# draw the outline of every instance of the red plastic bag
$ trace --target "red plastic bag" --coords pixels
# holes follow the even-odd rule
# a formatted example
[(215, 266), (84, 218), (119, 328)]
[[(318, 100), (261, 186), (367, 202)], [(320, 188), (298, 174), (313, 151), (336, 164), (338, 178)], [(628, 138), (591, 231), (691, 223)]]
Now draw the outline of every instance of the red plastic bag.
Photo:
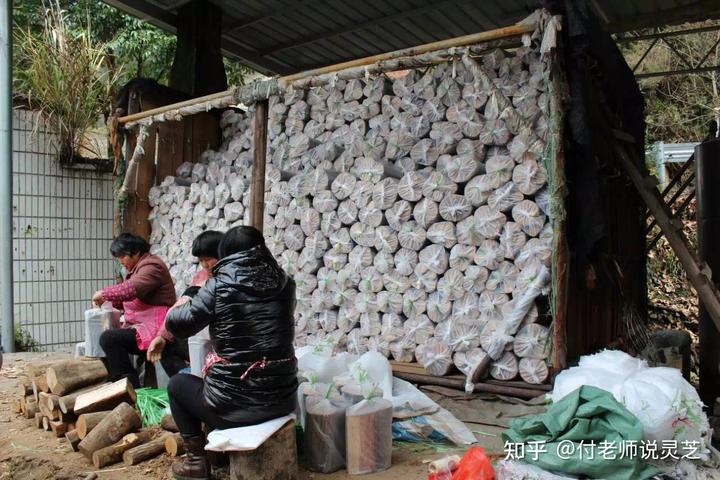
[(489, 459), (485, 454), (483, 447), (473, 446), (465, 454), (462, 459), (457, 470), (453, 472), (452, 480), (494, 480), (494, 469)]

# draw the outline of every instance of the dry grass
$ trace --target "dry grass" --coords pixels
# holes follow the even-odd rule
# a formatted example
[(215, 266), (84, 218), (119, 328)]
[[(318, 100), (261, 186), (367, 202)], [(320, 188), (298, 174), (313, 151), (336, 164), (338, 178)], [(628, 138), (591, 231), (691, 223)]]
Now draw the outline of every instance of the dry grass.
[(111, 108), (113, 89), (120, 76), (120, 70), (109, 67), (107, 46), (92, 41), (90, 19), (82, 32), (71, 32), (65, 20), (65, 14), (56, 0), (49, 0), (43, 29), (39, 34), (26, 30), (16, 29), (18, 67), (15, 76), (15, 88), (28, 95), (32, 104), (58, 134), (60, 142), (60, 159), (69, 162), (83, 146), (86, 133), (96, 125), (100, 116)]

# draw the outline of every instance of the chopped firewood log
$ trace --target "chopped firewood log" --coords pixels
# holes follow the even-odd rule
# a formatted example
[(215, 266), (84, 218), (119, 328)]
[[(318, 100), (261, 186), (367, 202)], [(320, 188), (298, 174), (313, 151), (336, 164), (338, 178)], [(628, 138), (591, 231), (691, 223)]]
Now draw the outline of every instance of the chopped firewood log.
[(43, 418), (45, 418), (45, 417), (41, 412), (37, 412), (34, 417), (36, 428), (41, 429), (43, 428)]
[(141, 419), (139, 414), (136, 410), (126, 403), (121, 403), (98, 424), (90, 432), (79, 444), (79, 449), (89, 460), (95, 451), (105, 447), (111, 445), (119, 440), (126, 434), (141, 427)]
[(106, 417), (112, 412), (110, 411), (103, 411), (99, 412), (96, 412), (81, 414), (76, 421), (78, 434), (81, 439), (84, 439), (91, 431), (94, 428)]
[(179, 432), (179, 430), (172, 415), (171, 414), (167, 414), (162, 417), (160, 425), (162, 429), (172, 432)]
[(69, 424), (61, 421), (50, 421), (50, 427), (53, 432), (57, 438), (63, 438), (67, 432)]
[(93, 464), (97, 469), (123, 461), (123, 455), (126, 451), (143, 444), (151, 441), (154, 433), (150, 430), (146, 430), (135, 433), (131, 433), (126, 435), (120, 440), (112, 445), (103, 448), (96, 451), (92, 454), (92, 460)]
[(165, 443), (165, 450), (168, 455), (172, 457), (182, 456), (185, 452), (184, 447), (183, 437), (177, 433), (175, 434), (166, 436)]
[(47, 383), (52, 393), (62, 396), (80, 388), (103, 381), (107, 376), (107, 370), (102, 361), (96, 360), (94, 361), (76, 361), (49, 367), (46, 373), (47, 379)]
[(130, 382), (125, 378), (84, 393), (78, 396), (75, 401), (74, 408), (74, 412), (79, 415), (84, 413), (111, 409), (123, 402), (127, 402), (134, 403), (136, 399), (136, 394)]
[(165, 451), (165, 442), (169, 436), (173, 434), (166, 434), (162, 436), (144, 444), (132, 448), (124, 452), (122, 458), (125, 465), (130, 466), (135, 465), (149, 459), (156, 457)]
[(59, 407), (62, 412), (67, 414), (73, 412), (74, 410), (75, 403), (78, 397), (83, 394), (94, 390), (106, 384), (97, 384), (73, 392), (67, 395), (59, 397), (58, 404)]
[(76, 428), (75, 430), (68, 431), (65, 435), (65, 437), (68, 441), (73, 451), (78, 451), (78, 446), (81, 440), (78, 435)]

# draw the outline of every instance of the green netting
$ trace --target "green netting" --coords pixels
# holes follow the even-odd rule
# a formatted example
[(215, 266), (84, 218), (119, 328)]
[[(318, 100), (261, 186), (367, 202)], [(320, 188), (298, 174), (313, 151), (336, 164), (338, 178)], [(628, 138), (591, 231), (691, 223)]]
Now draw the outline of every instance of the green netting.
[(169, 401), (168, 394), (166, 389), (142, 388), (135, 391), (137, 395), (136, 404), (141, 414), (143, 426), (146, 427), (160, 424), (162, 417), (169, 412)]

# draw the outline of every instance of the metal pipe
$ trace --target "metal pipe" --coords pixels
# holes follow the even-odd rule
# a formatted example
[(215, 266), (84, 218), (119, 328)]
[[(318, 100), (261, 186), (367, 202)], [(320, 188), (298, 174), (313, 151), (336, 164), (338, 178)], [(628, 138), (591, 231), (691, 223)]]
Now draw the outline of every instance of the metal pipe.
[[(697, 231), (699, 256), (715, 274), (711, 281), (717, 285), (717, 275), (720, 270), (720, 250), (716, 247), (720, 241), (720, 192), (717, 188), (717, 184), (720, 179), (720, 138), (701, 143), (695, 148), (697, 209)], [(715, 399), (720, 396), (720, 329), (707, 310), (705, 302), (701, 302), (699, 324), (699, 357), (700, 397), (707, 406), (715, 405)]]
[(2, 105), (0, 113), (0, 246), (0, 306), (2, 347), (5, 352), (15, 352), (14, 335), (13, 262), (13, 228), (12, 205), (13, 200), (12, 183), (12, 159), (13, 155), (12, 144), (12, 17), (11, 2), (5, 0), (0, 7), (0, 95), (2, 95)]

